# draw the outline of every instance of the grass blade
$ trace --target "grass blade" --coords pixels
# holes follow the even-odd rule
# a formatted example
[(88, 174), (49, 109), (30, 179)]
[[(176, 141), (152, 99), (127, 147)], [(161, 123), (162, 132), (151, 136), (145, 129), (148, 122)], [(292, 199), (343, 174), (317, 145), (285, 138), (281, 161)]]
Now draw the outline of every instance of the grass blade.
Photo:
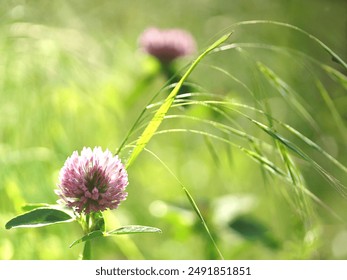
[(269, 68), (263, 64), (259, 62), (258, 61), (258, 66), (260, 71), (264, 74), (265, 78), (276, 88), (283, 98), (284, 100), (288, 100), (293, 107), (300, 113), (302, 117), (308, 121), (311, 125), (313, 127), (317, 130), (318, 128), (317, 124), (313, 118), (305, 108), (303, 105), (305, 103), (302, 101), (298, 101), (294, 91), (279, 77)]
[(321, 67), (326, 71), (331, 78), (340, 84), (346, 91), (347, 89), (347, 77), (340, 72), (326, 65), (322, 65)]
[[(237, 145), (227, 139), (202, 131), (186, 129), (171, 129), (167, 130), (162, 130), (155, 133), (158, 134), (162, 134), (176, 132), (186, 132), (193, 133), (212, 138), (229, 144), (233, 147), (238, 148), (251, 158), (257, 162), (266, 170), (272, 174), (276, 175), (282, 180), (287, 183), (293, 184), (292, 176), (290, 177), (280, 168), (278, 166), (262, 155), (256, 152)], [(332, 176), (308, 156), (301, 152), (304, 157), (304, 159), (311, 163), (315, 169), (327, 179), (331, 183), (332, 183), (343, 196), (345, 191), (345, 186), (340, 183), (337, 179)], [(309, 197), (319, 205), (326, 209), (329, 213), (339, 220), (342, 221), (341, 217), (338, 215), (329, 207), (310, 191), (306, 188), (300, 188), (303, 194), (307, 195)], [(168, 170), (176, 179), (180, 183), (183, 190), (187, 189), (183, 185), (178, 179), (164, 163), (154, 154), (150, 151), (146, 150), (155, 156)], [(285, 140), (285, 142), (277, 141), (285, 146), (285, 144), (289, 140)], [(281, 137), (282, 140), (285, 139)]]
[(204, 218), (201, 213), (198, 207), (193, 198), (187, 189), (183, 186), (183, 189), (189, 201), (195, 212), (199, 218), (207, 233), (215, 248), (216, 249), (218, 254), (223, 261), (224, 258), (215, 241), (206, 223)]
[(126, 164), (126, 169), (130, 166), (142, 151), (155, 133), (163, 120), (167, 112), (171, 106), (176, 96), (184, 82), (195, 68), (198, 64), (205, 56), (224, 42), (230, 37), (231, 33), (225, 35), (218, 40), (213, 44), (198, 57), (192, 64), (165, 100), (143, 132), (136, 144)]
[(314, 168), (338, 190), (343, 196), (347, 196), (347, 191), (345, 186), (341, 183), (333, 176), (330, 174), (322, 167), (315, 161), (300, 149), (294, 144), (277, 133), (267, 126), (253, 119), (249, 118), (250, 120), (251, 121), (268, 134), (276, 140), (277, 140), (283, 144), (292, 151), (303, 159), (310, 163)]
[(187, 196), (188, 200), (192, 207), (194, 211), (197, 215), (203, 226), (216, 251), (221, 259), (222, 259), (223, 261), (224, 257), (219, 248), (212, 235), (210, 230), (196, 203), (192, 196), (189, 192), (188, 190), (179, 179), (170, 169), (157, 155), (150, 151), (151, 150), (146, 149), (147, 153), (148, 152), (156, 158), (175, 179), (180, 185), (186, 196)]
[(299, 32), (303, 34), (320, 45), (333, 59), (335, 61), (345, 68), (346, 71), (347, 69), (347, 63), (342, 60), (336, 53), (320, 40), (316, 37), (304, 30), (296, 26), (286, 23), (268, 20), (250, 20), (252, 21), (247, 21), (239, 22), (233, 25), (234, 26), (248, 25), (261, 24), (270, 24), (284, 27), (292, 29)]

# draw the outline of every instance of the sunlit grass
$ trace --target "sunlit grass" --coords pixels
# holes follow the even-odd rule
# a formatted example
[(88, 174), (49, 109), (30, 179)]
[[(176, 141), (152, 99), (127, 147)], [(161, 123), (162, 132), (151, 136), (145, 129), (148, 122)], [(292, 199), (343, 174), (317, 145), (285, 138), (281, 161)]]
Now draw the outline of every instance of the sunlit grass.
[[(283, 23), (253, 21), (233, 24), (221, 35), (233, 30), (236, 36), (201, 60), (186, 82), (193, 90), (172, 98), (163, 111), (163, 107), (174, 86), (164, 79), (156, 62), (115, 36), (107, 41), (83, 28), (54, 27), (44, 23), (27, 21), (9, 22), (1, 27), (0, 48), (5, 55), (0, 63), (0, 110), (2, 117), (0, 121), (0, 219), (2, 226), (15, 215), (22, 213), (24, 204), (42, 202), (55, 203), (58, 172), (68, 155), (84, 146), (102, 146), (116, 152), (129, 164), (129, 198), (118, 209), (104, 215), (109, 229), (128, 224), (149, 224), (162, 229), (162, 235), (120, 237), (94, 241), (95, 257), (101, 259), (203, 259), (223, 257), (227, 259), (281, 259), (342, 258), (331, 250), (336, 247), (336, 238), (343, 230), (345, 220), (346, 166), (346, 81), (344, 60), (327, 45), (311, 34)], [(8, 231), (1, 227), (0, 259), (76, 259), (83, 246), (77, 245), (69, 249), (69, 245), (81, 236), (80, 228), (71, 224), (35, 229), (16, 229)], [(306, 41), (300, 45), (280, 45), (276, 38), (283, 31)], [(274, 35), (253, 42), (243, 41), (243, 34), (252, 32), (255, 28)], [(154, 130), (151, 122), (159, 113), (160, 121)], [(179, 74), (184, 75), (187, 68), (178, 63)], [(140, 138), (146, 129), (151, 130), (144, 142)]]

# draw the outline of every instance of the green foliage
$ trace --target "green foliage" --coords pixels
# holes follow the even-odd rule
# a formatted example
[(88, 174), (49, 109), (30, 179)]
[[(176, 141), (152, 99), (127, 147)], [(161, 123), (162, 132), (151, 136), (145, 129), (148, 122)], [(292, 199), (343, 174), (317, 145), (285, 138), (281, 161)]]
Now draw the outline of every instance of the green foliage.
[[(241, 1), (206, 2), (206, 7), (197, 1), (172, 3), (170, 9), (163, 9), (161, 1), (145, 2), (137, 1), (137, 9), (131, 9), (128, 1), (85, 2), (81, 5), (63, 0), (59, 5), (38, 2), (7, 1), (1, 6), (0, 45), (0, 112), (4, 117), (0, 119), (0, 219), (1, 224), (0, 259), (75, 259), (82, 249), (74, 244), (85, 243), (83, 258), (92, 259), (216, 259), (222, 256), (226, 259), (346, 259), (345, 247), (347, 159), (346, 140), (347, 84), (343, 37), (344, 31), (342, 1), (301, 1), (257, 4)], [(116, 210), (97, 214), (82, 222), (85, 226), (83, 230), (74, 223), (65, 223), (73, 217), (60, 209), (49, 209), (58, 198), (55, 193), (59, 170), (68, 155), (84, 146), (101, 146), (116, 152), (129, 167), (128, 199)], [(209, 53), (177, 84), (167, 81), (157, 61), (139, 51), (136, 42), (139, 34), (147, 25), (177, 26), (189, 29), (196, 37), (201, 51), (225, 34), (233, 33), (229, 43), (224, 43)], [(186, 58), (175, 63), (178, 78), (184, 76), (194, 58)], [(264, 8), (268, 9), (268, 20), (243, 21), (246, 17), (257, 19)], [(162, 228), (162, 235), (125, 234), (139, 231), (158, 232)], [(122, 227), (128, 224), (153, 225), (157, 228), (138, 227)], [(23, 228), (7, 231), (5, 228), (38, 226), (34, 229)], [(5, 223), (23, 211), (27, 212)], [(58, 223), (51, 227), (39, 226)]]
[(33, 210), (25, 213), (21, 215), (17, 216), (6, 223), (5, 227), (8, 229), (20, 227), (39, 227), (64, 222), (69, 222), (75, 219), (64, 211), (52, 208), (37, 208)]
[(131, 234), (148, 233), (161, 233), (161, 230), (157, 228), (152, 227), (135, 225), (130, 225), (132, 226), (125, 226), (108, 232), (104, 232), (100, 230), (93, 231), (87, 234), (81, 238), (73, 242), (70, 246), (71, 247), (82, 242), (90, 241), (90, 240), (101, 237), (107, 237), (117, 235)]

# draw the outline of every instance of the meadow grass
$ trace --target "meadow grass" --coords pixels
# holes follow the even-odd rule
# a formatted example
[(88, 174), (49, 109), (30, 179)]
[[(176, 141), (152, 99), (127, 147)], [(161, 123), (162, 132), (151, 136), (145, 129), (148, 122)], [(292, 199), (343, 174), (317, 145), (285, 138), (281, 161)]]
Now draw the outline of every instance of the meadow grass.
[[(347, 253), (337, 249), (344, 241), (341, 237), (345, 231), (346, 160), (346, 63), (335, 51), (317, 37), (293, 25), (271, 21), (249, 21), (236, 23), (221, 32), (222, 39), (202, 50), (196, 60), (177, 63), (181, 80), (177, 83), (165, 80), (156, 61), (133, 48), (119, 38), (104, 41), (82, 28), (53, 27), (43, 22), (9, 20), (1, 29), (0, 48), (5, 55), (0, 65), (1, 80), (0, 161), (0, 220), (3, 225), (14, 216), (24, 212), (22, 207), (29, 203), (55, 203), (58, 173), (67, 156), (85, 146), (101, 146), (118, 153), (127, 166), (129, 177), (128, 198), (116, 211), (106, 211), (105, 218), (108, 230), (128, 224), (146, 224), (163, 229), (161, 235), (121, 236), (93, 240), (94, 257), (100, 259), (322, 259), (344, 258)], [(76, 259), (82, 250), (80, 245), (68, 246), (83, 234), (75, 224), (60, 224), (44, 228), (1, 230), (0, 259)], [(265, 36), (255, 41), (243, 41), (242, 34), (251, 32), (255, 29), (268, 34), (288, 34), (301, 43), (283, 46)], [(191, 91), (179, 92), (182, 85), (188, 85)], [(232, 30), (237, 35), (227, 36)]]

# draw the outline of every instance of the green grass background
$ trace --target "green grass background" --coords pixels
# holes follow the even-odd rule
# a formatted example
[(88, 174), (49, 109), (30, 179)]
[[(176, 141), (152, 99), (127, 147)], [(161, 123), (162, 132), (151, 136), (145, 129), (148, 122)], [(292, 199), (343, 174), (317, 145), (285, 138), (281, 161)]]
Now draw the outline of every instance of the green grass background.
[[(244, 20), (272, 20), (294, 24), (320, 39), (346, 61), (347, 57), (346, 5), (344, 0), (273, 1), (221, 1), (135, 1), (14, 1), (4, 0), (0, 7), (0, 259), (77, 259), (83, 246), (68, 247), (83, 234), (77, 224), (60, 224), (42, 228), (5, 230), (5, 222), (23, 212), (22, 206), (28, 203), (55, 203), (58, 173), (66, 158), (75, 150), (80, 150), (85, 146), (101, 146), (115, 152), (142, 110), (167, 81), (160, 71), (157, 61), (140, 52), (137, 45), (138, 36), (146, 27), (155, 26), (164, 28), (177, 27), (189, 30), (196, 38), (200, 52), (226, 32), (234, 31), (229, 43), (248, 43), (236, 49), (214, 53), (205, 58), (190, 77), (190, 81), (201, 87), (201, 91), (214, 94), (213, 100), (227, 100), (261, 109), (267, 108), (273, 117), (295, 128), (342, 163), (347, 164), (346, 135), (347, 102), (345, 69), (313, 41), (296, 31), (271, 24), (233, 25)], [(330, 184), (306, 161), (293, 154), (295, 175), (301, 177), (303, 184), (341, 219), (336, 218), (327, 209), (276, 176), (267, 174), (261, 165), (239, 149), (200, 134), (171, 132), (154, 136), (147, 148), (158, 156), (191, 192), (225, 259), (343, 259), (347, 257), (346, 199), (337, 184)], [(104, 213), (108, 230), (131, 223), (162, 228), (163, 233), (93, 240), (94, 257), (98, 259), (214, 259), (219, 257), (178, 182), (154, 156), (144, 151), (129, 169), (128, 199), (116, 210)], [(226, 110), (229, 120), (204, 106), (194, 105), (187, 108), (172, 108), (169, 115), (192, 116), (234, 126), (248, 134), (262, 140), (269, 145), (259, 147), (277, 166), (288, 167), (290, 160), (281, 160), (274, 139), (239, 113)], [(179, 128), (197, 130), (223, 137), (240, 146), (255, 149), (247, 140), (223, 133), (201, 122), (186, 118), (170, 118), (162, 123), (161, 130)], [(312, 149), (285, 129), (278, 131), (303, 150), (332, 176), (345, 185), (347, 174), (328, 161), (322, 153)], [(259, 67), (259, 62), (269, 68), (292, 89), (284, 98)], [(268, 124), (265, 116), (243, 108), (238, 109), (253, 119)], [(293, 104), (292, 100), (299, 103), (311, 116), (308, 121)], [(322, 68), (323, 64), (337, 70), (341, 76), (332, 75)], [(329, 97), (325, 99), (316, 82), (323, 84)], [(191, 58), (177, 61), (177, 69), (181, 69)], [(131, 150), (125, 148), (120, 155), (125, 162)], [(135, 140), (145, 127), (140, 127), (131, 140)], [(279, 47), (279, 51), (265, 48), (263, 44)], [(169, 91), (164, 90), (157, 99), (163, 100)], [(296, 52), (308, 54), (314, 61)], [(248, 87), (252, 95), (235, 78)], [(150, 120), (150, 112), (144, 123)]]

